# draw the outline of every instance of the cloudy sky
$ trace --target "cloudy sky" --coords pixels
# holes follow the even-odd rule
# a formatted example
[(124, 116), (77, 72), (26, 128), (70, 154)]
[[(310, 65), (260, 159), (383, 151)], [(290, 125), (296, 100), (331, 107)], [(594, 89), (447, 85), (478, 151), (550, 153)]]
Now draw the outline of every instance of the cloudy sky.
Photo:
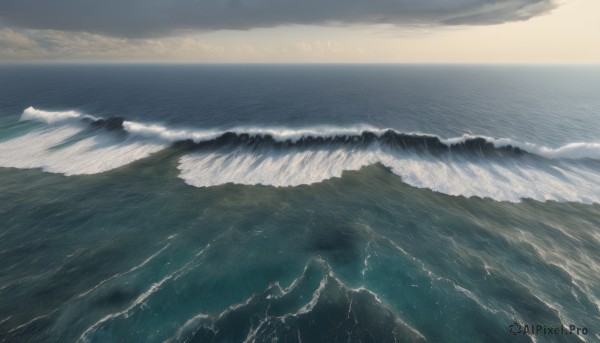
[(506, 63), (517, 62), (600, 63), (600, 0), (101, 0), (0, 0), (0, 61), (79, 62), (347, 62), (419, 62)]

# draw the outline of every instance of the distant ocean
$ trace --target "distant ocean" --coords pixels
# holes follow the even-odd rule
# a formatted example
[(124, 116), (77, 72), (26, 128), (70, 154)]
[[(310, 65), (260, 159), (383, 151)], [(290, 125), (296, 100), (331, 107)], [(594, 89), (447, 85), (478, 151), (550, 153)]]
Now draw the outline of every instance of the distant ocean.
[[(0, 342), (600, 342), (600, 66), (533, 65), (0, 65)], [(538, 326), (567, 330), (558, 334), (530, 331)]]

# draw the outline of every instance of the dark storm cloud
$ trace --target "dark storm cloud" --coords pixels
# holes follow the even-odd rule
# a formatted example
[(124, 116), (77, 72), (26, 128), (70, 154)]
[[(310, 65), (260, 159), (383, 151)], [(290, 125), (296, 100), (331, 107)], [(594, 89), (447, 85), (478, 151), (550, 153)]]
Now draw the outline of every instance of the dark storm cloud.
[(67, 31), (83, 31), (123, 37), (140, 37), (165, 36), (179, 30), (247, 29), (261, 27), (271, 27), (289, 24), (329, 24), (384, 23), (402, 25), (446, 25), (469, 24), (481, 25), (524, 20), (546, 12), (554, 7), (554, 0), (128, 0), (1, 0), (0, 5), (0, 20), (3, 24), (22, 28), (43, 29), (53, 29)]

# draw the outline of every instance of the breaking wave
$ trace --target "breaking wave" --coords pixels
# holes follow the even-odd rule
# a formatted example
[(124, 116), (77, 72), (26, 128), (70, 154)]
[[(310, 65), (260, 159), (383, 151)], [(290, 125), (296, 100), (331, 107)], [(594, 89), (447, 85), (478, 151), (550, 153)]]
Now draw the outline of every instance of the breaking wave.
[(75, 111), (49, 112), (29, 107), (23, 112), (21, 120), (44, 122), (48, 125), (18, 137), (0, 143), (0, 167), (41, 168), (46, 171), (69, 175), (98, 173), (121, 167), (173, 145), (183, 147), (184, 152), (179, 160), (180, 177), (188, 184), (199, 187), (208, 187), (228, 183), (256, 185), (291, 186), (314, 183), (341, 176), (343, 172), (379, 163), (387, 167), (410, 185), (453, 195), (486, 197), (501, 201), (518, 201), (526, 197), (542, 201), (550, 200), (600, 203), (600, 171), (600, 142), (574, 142), (558, 148), (552, 148), (507, 139), (470, 135), (446, 139), (433, 135), (418, 133), (405, 133), (362, 125), (347, 127), (320, 126), (300, 129), (282, 128), (239, 127), (227, 130), (209, 129), (203, 130), (175, 129), (160, 125), (135, 122), (116, 117), (104, 119), (82, 114)]

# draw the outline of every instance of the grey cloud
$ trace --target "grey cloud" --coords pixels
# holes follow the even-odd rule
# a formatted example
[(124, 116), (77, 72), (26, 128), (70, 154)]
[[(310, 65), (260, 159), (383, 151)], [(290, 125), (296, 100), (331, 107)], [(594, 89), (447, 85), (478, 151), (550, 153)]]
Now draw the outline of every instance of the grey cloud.
[(523, 20), (545, 13), (555, 7), (555, 0), (128, 0), (1, 0), (0, 5), (0, 20), (3, 24), (22, 28), (88, 32), (121, 37), (142, 37), (165, 36), (184, 30), (194, 30), (245, 29), (293, 24), (306, 24), (329, 25), (385, 23), (399, 25), (456, 25), (465, 24), (482, 25)]
[(10, 28), (0, 28), (0, 61), (49, 60), (108, 60), (125, 61), (129, 60), (144, 61), (160, 61), (164, 60), (177, 61), (193, 61), (212, 60), (225, 61), (242, 57), (238, 50), (243, 47), (245, 52), (249, 51), (245, 46), (231, 45), (227, 46), (205, 42), (196, 37), (173, 37), (134, 39), (115, 37), (84, 32), (68, 32), (56, 30), (14, 30)]

